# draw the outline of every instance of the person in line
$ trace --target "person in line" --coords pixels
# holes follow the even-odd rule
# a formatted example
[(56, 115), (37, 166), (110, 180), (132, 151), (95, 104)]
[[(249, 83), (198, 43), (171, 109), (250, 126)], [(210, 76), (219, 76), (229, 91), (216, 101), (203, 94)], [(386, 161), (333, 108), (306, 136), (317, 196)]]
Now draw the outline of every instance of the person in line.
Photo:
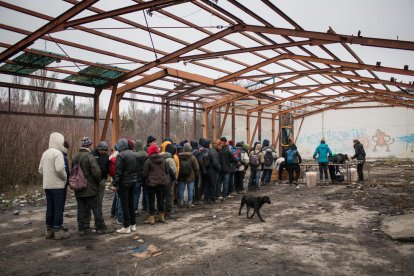
[[(213, 169), (209, 171), (209, 176), (211, 172), (215, 184), (214, 189), (215, 196), (214, 197), (214, 203), (218, 200), (220, 199), (221, 193), (221, 169), (220, 152), (222, 145), (222, 141), (218, 138), (214, 143), (214, 144), (211, 151), (210, 162), (212, 168)], [(214, 163), (217, 162), (217, 164)]]
[(326, 184), (328, 180), (328, 164), (329, 160), (328, 159), (328, 154), (330, 158), (332, 155), (332, 153), (329, 147), (326, 143), (324, 139), (322, 138), (320, 142), (313, 155), (313, 159), (314, 159), (318, 156), (320, 182), (323, 183), (325, 179)]
[[(116, 223), (120, 225), (123, 225), (123, 216), (121, 204), (118, 192), (116, 188), (112, 185), (111, 189), (114, 193), (113, 204), (112, 202), (111, 213), (111, 217), (115, 218), (116, 219)], [(114, 146), (114, 150), (112, 153), (109, 157), (109, 165), (108, 172), (112, 179), (112, 183), (116, 172), (116, 164), (117, 156), (119, 153), (118, 146), (116, 143)]]
[(193, 151), (193, 153), (196, 158), (198, 162), (200, 171), (199, 178), (199, 185), (198, 194), (196, 194), (195, 199), (195, 205), (197, 202), (201, 204), (201, 200), (204, 195), (204, 202), (206, 202), (206, 196), (205, 192), (206, 190), (206, 186), (208, 182), (208, 169), (210, 164), (209, 159), (209, 150), (210, 140), (209, 140), (205, 138), (200, 138), (199, 141), (197, 150)]
[(221, 148), (219, 153), (221, 168), (221, 175), (222, 191), (222, 200), (229, 196), (230, 175), (231, 173), (233, 163), (237, 163), (237, 161), (227, 144), (227, 140), (225, 136), (220, 139), (221, 143)]
[(237, 167), (237, 170), (235, 174), (235, 189), (238, 194), (244, 194), (245, 192), (243, 185), (244, 179), (249, 162), (249, 157), (247, 152), (249, 148), (244, 149), (243, 145), (241, 142), (237, 142), (239, 143), (236, 143), (236, 150), (240, 156), (240, 166)]
[(105, 184), (108, 177), (109, 161), (109, 155), (107, 154), (108, 148), (108, 144), (104, 141), (100, 141), (97, 146), (93, 153), (94, 156), (97, 161), (98, 164), (101, 171), (101, 179), (99, 184), (98, 197), (101, 210), (106, 187)]
[(64, 151), (65, 153), (64, 140), (64, 136), (58, 132), (50, 133), (49, 142), (49, 147), (42, 155), (38, 170), (43, 177), (43, 189), (45, 190), (46, 200), (46, 232), (45, 239), (65, 239), (70, 237), (70, 234), (62, 229), (63, 219), (63, 212), (65, 203), (66, 193), (67, 174), (65, 168)]
[(78, 207), (77, 211), (78, 231), (79, 235), (86, 235), (89, 230), (87, 227), (90, 222), (90, 212), (93, 212), (96, 230), (97, 234), (105, 234), (112, 233), (114, 229), (109, 229), (105, 224), (102, 212), (102, 208), (99, 202), (98, 194), (99, 188), (99, 184), (101, 180), (101, 171), (91, 149), (92, 141), (89, 137), (84, 137), (81, 141), (81, 147), (77, 155), (73, 159), (72, 169), (75, 164), (79, 164), (80, 167), (87, 181), (87, 187), (80, 191), (75, 191), (75, 195)]
[(256, 145), (254, 149), (250, 151), (249, 156), (250, 177), (248, 186), (248, 190), (260, 190), (260, 182), (259, 184), (260, 177), (260, 173), (261, 165), (264, 164), (264, 158), (263, 154), (261, 150), (261, 146), (260, 142), (257, 142), (253, 145)]
[(187, 184), (188, 194), (188, 207), (190, 208), (194, 207), (193, 200), (193, 195), (195, 179), (197, 179), (199, 175), (199, 167), (198, 162), (196, 158), (192, 153), (192, 148), (189, 143), (185, 143), (183, 147), (183, 152), (179, 154), (180, 162), (180, 170), (178, 178), (178, 206), (183, 208), (184, 200), (184, 193), (185, 187)]
[(261, 179), (261, 183), (262, 185), (266, 185), (270, 184), (272, 173), (275, 167), (275, 162), (277, 158), (278, 157), (276, 152), (270, 144), (270, 141), (266, 138), (263, 142), (262, 147), (262, 151), (264, 158), (263, 169), (263, 173)]
[(173, 171), (169, 169), (165, 159), (162, 155), (159, 154), (159, 150), (156, 144), (152, 144), (148, 149), (148, 158), (144, 165), (144, 169), (143, 173), (145, 181), (144, 182), (147, 187), (148, 191), (149, 205), (149, 211), (150, 213), (145, 223), (152, 225), (156, 224), (155, 223), (156, 210), (155, 207), (155, 196), (157, 201), (157, 207), (159, 214), (159, 221), (165, 224), (164, 205), (164, 192), (165, 188), (168, 184), (168, 177), (172, 178), (176, 177)]
[(143, 150), (143, 143), (141, 140), (137, 140), (135, 144), (135, 153), (137, 157), (138, 162), (137, 173), (137, 181), (135, 186), (134, 195), (134, 208), (136, 215), (140, 216), (139, 207), (139, 201), (141, 193), (142, 193), (142, 211), (148, 210), (148, 195), (147, 190), (144, 184), (144, 182), (143, 171), (145, 162), (148, 157), (148, 156), (147, 152)]
[(365, 161), (366, 157), (366, 153), (363, 146), (360, 142), (360, 141), (356, 139), (354, 140), (353, 141), (353, 145), (355, 152), (355, 154), (350, 158), (355, 159), (356, 157), (357, 161), (357, 166), (358, 180), (362, 182), (364, 181), (363, 168)]
[(117, 143), (118, 145), (119, 153), (117, 157), (116, 168), (116, 172), (113, 181), (113, 186), (117, 188), (121, 203), (123, 215), (123, 227), (117, 230), (117, 233), (126, 234), (137, 231), (134, 204), (134, 192), (137, 180), (138, 170), (137, 172), (138, 164), (138, 159), (136, 154), (131, 150), (134, 146), (133, 142), (122, 137)]
[(165, 217), (168, 218), (173, 218), (173, 212), (174, 214), (173, 205), (173, 190), (174, 184), (176, 180), (176, 164), (174, 160), (174, 156), (176, 153), (176, 148), (170, 143), (168, 144), (167, 144), (165, 148), (165, 152), (160, 153), (162, 154), (165, 159), (168, 166), (169, 170), (173, 171), (172, 175), (168, 174), (168, 184), (165, 188), (164, 193), (165, 207)]
[[(297, 189), (299, 188), (298, 184), (298, 180), (300, 176), (300, 168), (299, 164), (302, 163), (302, 159), (297, 149), (297, 147), (293, 142), (288, 149), (286, 151), (286, 158), (285, 156), (286, 161), (286, 165), (289, 175), (289, 184), (290, 186), (293, 182), (295, 184)], [(293, 176), (293, 173), (295, 173), (295, 176)]]
[(216, 191), (219, 173), (221, 168), (220, 164), (218, 151), (216, 150), (214, 146), (210, 148), (210, 140), (206, 139), (205, 137), (202, 143), (200, 138), (200, 142), (208, 151), (208, 155), (204, 162), (207, 172), (206, 182), (204, 186), (204, 199), (205, 203), (212, 204), (216, 203), (217, 198), (216, 197)]

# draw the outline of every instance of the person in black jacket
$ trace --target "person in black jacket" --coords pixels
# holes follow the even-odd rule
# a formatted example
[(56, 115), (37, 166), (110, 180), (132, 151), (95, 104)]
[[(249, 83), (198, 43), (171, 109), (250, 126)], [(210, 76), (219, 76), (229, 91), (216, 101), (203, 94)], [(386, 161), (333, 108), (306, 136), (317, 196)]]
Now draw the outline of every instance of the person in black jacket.
[[(303, 162), (301, 156), (298, 151), (296, 146), (293, 142), (285, 152), (286, 156), (286, 165), (289, 175), (289, 184), (291, 184), (294, 182), (298, 189), (298, 182), (297, 184), (300, 174), (300, 168), (299, 164)], [(288, 158), (292, 155), (292, 159)], [(295, 176), (293, 176), (293, 172), (295, 172)]]
[(138, 164), (138, 159), (136, 154), (129, 149), (129, 144), (127, 139), (122, 138), (118, 142), (119, 153), (117, 157), (116, 166), (116, 172), (113, 181), (113, 185), (118, 188), (118, 192), (121, 202), (122, 209), (123, 215), (123, 228), (117, 230), (118, 233), (127, 234), (136, 231), (136, 222), (134, 204), (134, 192), (137, 180), (138, 170), (137, 172)]
[(99, 185), (98, 192), (98, 196), (99, 202), (102, 209), (102, 204), (104, 196), (105, 190), (105, 183), (108, 177), (109, 155), (107, 154), (108, 148), (108, 144), (104, 141), (100, 141), (102, 142), (99, 142), (96, 148), (93, 152), (93, 153), (101, 171), (101, 179)]
[(363, 145), (359, 142), (360, 141), (356, 139), (354, 140), (353, 141), (353, 145), (355, 152), (354, 156), (350, 157), (353, 159), (357, 158), (357, 169), (358, 177), (359, 181), (364, 181), (363, 170), (363, 166), (365, 162), (366, 154)]
[(207, 183), (205, 187), (205, 200), (209, 203), (215, 203), (219, 196), (220, 192), (219, 175), (221, 167), (218, 150), (221, 143), (218, 139), (214, 144), (214, 146), (209, 149), (208, 154), (209, 159)]
[(148, 156), (147, 152), (143, 150), (143, 143), (141, 140), (137, 140), (135, 144), (136, 155), (138, 160), (137, 175), (137, 180), (134, 191), (134, 209), (137, 215), (141, 214), (138, 212), (139, 206), (139, 201), (142, 190), (142, 209), (144, 210), (148, 210), (148, 193), (145, 185), (144, 184), (144, 180), (143, 171), (145, 162), (148, 157)]
[[(339, 154), (333, 154), (333, 156), (331, 157), (329, 157), (329, 162), (333, 163), (334, 164), (343, 164), (347, 161), (349, 160), (347, 154), (337, 153)], [(339, 174), (340, 174), (339, 166), (337, 165), (332, 165), (328, 167), (330, 175), (331, 180), (333, 183), (337, 182), (336, 179), (336, 175)]]
[(227, 144), (227, 140), (225, 136), (220, 139), (221, 143), (221, 149), (219, 153), (221, 169), (220, 174), (220, 186), (222, 183), (222, 195), (223, 199), (229, 196), (228, 191), (230, 183), (230, 174), (232, 170), (232, 164), (238, 162), (236, 158), (235, 158), (228, 145)]

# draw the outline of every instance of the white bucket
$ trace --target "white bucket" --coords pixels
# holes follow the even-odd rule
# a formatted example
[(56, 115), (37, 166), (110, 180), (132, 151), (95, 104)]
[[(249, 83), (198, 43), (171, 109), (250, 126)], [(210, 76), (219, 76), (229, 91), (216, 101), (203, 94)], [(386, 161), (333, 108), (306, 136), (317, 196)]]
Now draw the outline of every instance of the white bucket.
[(317, 173), (315, 172), (306, 172), (306, 179), (307, 187), (311, 188), (312, 187), (316, 187), (316, 185)]
[(358, 178), (357, 169), (355, 168), (350, 168), (351, 182), (356, 182)]

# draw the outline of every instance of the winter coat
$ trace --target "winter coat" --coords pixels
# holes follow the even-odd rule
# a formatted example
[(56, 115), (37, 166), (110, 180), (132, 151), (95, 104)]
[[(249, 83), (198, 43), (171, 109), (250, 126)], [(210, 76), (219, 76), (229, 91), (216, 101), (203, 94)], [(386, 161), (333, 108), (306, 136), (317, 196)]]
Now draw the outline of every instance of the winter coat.
[(73, 158), (72, 163), (72, 169), (74, 165), (80, 162), (80, 166), (84, 175), (87, 180), (87, 187), (83, 190), (79, 191), (75, 191), (75, 197), (89, 197), (94, 196), (98, 194), (98, 189), (101, 178), (101, 172), (98, 164), (94, 156), (88, 148), (80, 148), (79, 153)]
[(321, 143), (315, 150), (313, 157), (314, 159), (318, 154), (318, 162), (321, 163), (327, 163), (329, 162), (328, 158), (328, 154), (331, 158), (332, 154), (332, 153), (328, 145), (327, 144), (323, 144)]
[(283, 157), (281, 157), (277, 159), (275, 165), (277, 169), (278, 171), (282, 162), (285, 162), (285, 158)]
[(272, 165), (268, 166), (264, 165), (263, 168), (266, 169), (270, 170), (274, 170), (275, 166), (275, 160), (277, 160), (278, 156), (276, 152), (270, 147), (267, 146), (262, 149), (263, 157), (265, 156), (266, 152), (271, 152), (273, 157), (273, 161)]
[(229, 173), (232, 172), (232, 165), (237, 163), (237, 159), (234, 156), (228, 145), (224, 145), (226, 146), (223, 146), (219, 153), (220, 162), (221, 168), (221, 172), (225, 173)]
[[(180, 166), (179, 159), (176, 153), (173, 157), (175, 162), (176, 170), (175, 169), (176, 173), (176, 178), (178, 177)], [(161, 150), (160, 153), (161, 153), (165, 152), (166, 146), (169, 144), (173, 144), (169, 141), (164, 141), (166, 142), (163, 142), (161, 146)]]
[(64, 142), (64, 138), (62, 134), (55, 132), (50, 135), (49, 142), (49, 148), (43, 154), (40, 161), (38, 171), (43, 177), (43, 189), (60, 189), (65, 187), (67, 180), (67, 174), (65, 168), (64, 154), (62, 153), (67, 149), (63, 147)]
[(209, 149), (209, 165), (208, 170), (209, 172), (212, 171), (220, 172), (221, 171), (221, 167), (219, 155), (218, 151), (214, 148), (210, 148), (212, 149)]
[(143, 173), (145, 181), (145, 185), (151, 187), (155, 187), (160, 186), (167, 187), (169, 178), (174, 177), (174, 172), (169, 168), (165, 159), (162, 155), (158, 154), (153, 154), (148, 157), (145, 163)]
[[(302, 159), (300, 154), (297, 149), (296, 145), (291, 145), (287, 150), (286, 148), (286, 153), (289, 150), (296, 150), (295, 163), (293, 165), (294, 165), (302, 163)], [(286, 163), (287, 167), (288, 165), (292, 165), (292, 164), (287, 164), (287, 161)], [(287, 156), (287, 153), (286, 154)]]
[(345, 163), (345, 159), (343, 154), (339, 153), (339, 154), (333, 156), (329, 158), (329, 161), (335, 164), (343, 164)]
[(148, 156), (147, 152), (143, 150), (138, 150), (140, 151), (136, 152), (135, 153), (137, 157), (138, 162), (137, 169), (137, 176), (143, 178), (143, 175), (144, 165), (148, 157)]
[(243, 171), (247, 170), (249, 162), (249, 157), (248, 153), (241, 148), (238, 147), (235, 149), (240, 150), (240, 164), (241, 164), (237, 169), (237, 171)]
[(250, 165), (251, 170), (259, 170), (261, 165), (264, 164), (264, 156), (262, 150), (261, 152), (261, 147), (260, 143), (258, 143), (255, 148), (255, 149), (250, 151), (249, 156), (249, 160), (253, 155), (257, 155), (259, 160), (259, 165), (255, 166)]
[[(179, 174), (178, 181), (179, 182), (192, 182), (199, 178), (198, 177), (200, 172), (198, 162), (196, 158), (192, 153), (193, 152), (183, 152), (178, 154), (180, 159), (188, 160), (192, 169), (190, 175), (184, 177)], [(181, 167), (182, 169), (182, 164)]]
[(97, 149), (95, 149), (93, 153), (96, 159), (101, 171), (101, 180), (105, 179), (105, 181), (108, 177), (109, 157), (109, 155), (105, 153), (102, 155), (99, 154)]
[(131, 187), (135, 185), (137, 181), (138, 173), (138, 159), (136, 153), (130, 150), (129, 149), (127, 140), (123, 138), (118, 141), (118, 147), (119, 153), (117, 157), (116, 164), (116, 171), (115, 175), (113, 179), (113, 186), (118, 187)]
[(352, 159), (356, 158), (358, 160), (365, 160), (366, 154), (366, 153), (363, 146), (359, 141), (358, 143), (354, 144), (354, 148), (355, 152), (354, 157), (353, 155)]
[(176, 165), (173, 157), (171, 153), (167, 152), (164, 152), (160, 154), (165, 158), (167, 165), (170, 171), (171, 169), (172, 171), (174, 176), (172, 179), (169, 175), (169, 180), (170, 182), (174, 182), (176, 179)]

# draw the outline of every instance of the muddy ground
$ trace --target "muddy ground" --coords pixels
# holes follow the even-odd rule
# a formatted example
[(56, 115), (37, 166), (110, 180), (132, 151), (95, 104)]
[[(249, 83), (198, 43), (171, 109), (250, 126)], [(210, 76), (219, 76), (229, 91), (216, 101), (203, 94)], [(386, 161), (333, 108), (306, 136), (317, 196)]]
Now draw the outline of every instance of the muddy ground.
[[(256, 218), (247, 220), (243, 209), (243, 216), (238, 216), (240, 195), (215, 205), (199, 205), (192, 209), (177, 209), (176, 220), (169, 220), (167, 224), (143, 225), (143, 216), (139, 217), (138, 232), (143, 242), (137, 242), (137, 234), (123, 235), (118, 234), (78, 236), (76, 232), (76, 203), (70, 194), (65, 213), (65, 223), (73, 237), (66, 240), (44, 240), (45, 205), (20, 207), (20, 215), (14, 215), (15, 208), (9, 209), (3, 208), (0, 215), (0, 275), (414, 275), (414, 243), (392, 241), (381, 229), (381, 222), (384, 217), (414, 212), (414, 165), (375, 164), (369, 170), (369, 179), (363, 189), (347, 188), (345, 184), (308, 189), (305, 185), (301, 185), (299, 191), (285, 184), (267, 187), (255, 194), (269, 195), (273, 204), (263, 206), (262, 213), (267, 222), (263, 223)], [(163, 255), (144, 260), (130, 256), (127, 248), (143, 244), (152, 244), (163, 249)], [(113, 194), (108, 190), (105, 200), (104, 213), (108, 226), (118, 228), (114, 221), (108, 216)]]

